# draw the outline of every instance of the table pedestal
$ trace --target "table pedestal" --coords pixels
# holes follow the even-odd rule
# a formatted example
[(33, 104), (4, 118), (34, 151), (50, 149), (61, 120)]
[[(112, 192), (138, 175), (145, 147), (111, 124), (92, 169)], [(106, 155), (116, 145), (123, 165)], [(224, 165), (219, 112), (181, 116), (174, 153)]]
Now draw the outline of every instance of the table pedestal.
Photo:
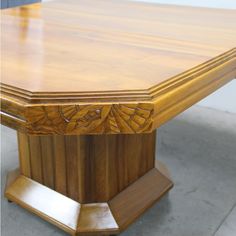
[(20, 170), (9, 173), (8, 177), (5, 195), (9, 200), (15, 202), (25, 208), (57, 226), (72, 235), (114, 235), (119, 233), (127, 227), (166, 193), (174, 185), (169, 178), (167, 169), (160, 163), (155, 165), (155, 147), (156, 133), (128, 135), (97, 135), (63, 136), (59, 135), (51, 136), (33, 136), (18, 132), (19, 155), (20, 161)]

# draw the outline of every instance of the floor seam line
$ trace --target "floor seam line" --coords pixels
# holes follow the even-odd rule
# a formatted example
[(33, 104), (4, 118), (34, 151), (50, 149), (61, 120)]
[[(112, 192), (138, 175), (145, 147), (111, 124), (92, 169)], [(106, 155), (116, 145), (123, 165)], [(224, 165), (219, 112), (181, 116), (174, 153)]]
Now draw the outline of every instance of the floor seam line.
[(236, 206), (236, 202), (235, 202), (232, 207), (226, 215), (221, 221), (219, 225), (213, 233), (212, 236), (215, 236), (217, 232), (218, 232), (220, 228), (226, 220), (230, 214), (231, 214), (233, 210)]

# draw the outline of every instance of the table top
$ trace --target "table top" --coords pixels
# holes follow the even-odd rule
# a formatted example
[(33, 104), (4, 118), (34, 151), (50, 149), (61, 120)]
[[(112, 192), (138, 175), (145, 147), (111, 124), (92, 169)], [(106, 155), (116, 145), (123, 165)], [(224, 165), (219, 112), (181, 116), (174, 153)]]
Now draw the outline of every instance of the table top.
[[(234, 78), (236, 73), (235, 47), (236, 41), (236, 10), (198, 8), (113, 0), (109, 1), (79, 0), (58, 0), (11, 9), (3, 10), (1, 22), (2, 26), (2, 50), (3, 54), (2, 69), (2, 91), (3, 115), (12, 126), (27, 128), (30, 133), (45, 134), (51, 133), (64, 134), (111, 133), (127, 133), (150, 132), (174, 116)], [(54, 119), (60, 119), (56, 124)]]

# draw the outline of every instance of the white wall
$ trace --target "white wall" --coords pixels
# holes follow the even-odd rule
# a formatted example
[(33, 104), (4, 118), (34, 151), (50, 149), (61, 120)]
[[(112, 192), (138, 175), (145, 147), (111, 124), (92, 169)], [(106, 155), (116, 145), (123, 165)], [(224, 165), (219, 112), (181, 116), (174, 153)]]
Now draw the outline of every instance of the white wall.
[[(235, 79), (211, 95), (199, 102), (198, 105), (199, 105), (216, 109), (228, 112), (235, 113), (236, 113), (236, 79)], [(182, 5), (197, 6), (204, 7), (221, 8), (230, 9), (236, 9), (236, 0), (135, 0), (138, 1), (146, 2), (159, 3), (169, 4)]]
[(236, 9), (236, 0), (134, 0), (137, 1), (146, 2), (159, 3), (170, 4), (181, 5), (198, 6), (207, 7), (232, 9)]

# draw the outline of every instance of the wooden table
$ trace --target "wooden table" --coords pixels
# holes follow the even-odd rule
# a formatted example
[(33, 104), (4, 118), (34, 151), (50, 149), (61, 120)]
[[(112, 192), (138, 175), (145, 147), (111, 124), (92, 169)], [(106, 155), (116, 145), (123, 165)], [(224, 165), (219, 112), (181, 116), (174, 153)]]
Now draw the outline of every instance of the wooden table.
[(11, 201), (15, 202), (72, 235), (114, 235), (120, 233), (172, 188), (173, 184), (163, 163), (155, 163), (156, 129), (186, 109), (236, 77), (236, 11), (148, 4), (114, 0), (108, 1), (96, 1), (60, 0), (46, 2), (41, 5), (32, 5), (2, 11), (2, 44), (3, 58), (2, 63), (1, 106), (2, 124), (17, 130), (20, 166), (19, 171), (12, 172), (8, 178), (5, 196)]

